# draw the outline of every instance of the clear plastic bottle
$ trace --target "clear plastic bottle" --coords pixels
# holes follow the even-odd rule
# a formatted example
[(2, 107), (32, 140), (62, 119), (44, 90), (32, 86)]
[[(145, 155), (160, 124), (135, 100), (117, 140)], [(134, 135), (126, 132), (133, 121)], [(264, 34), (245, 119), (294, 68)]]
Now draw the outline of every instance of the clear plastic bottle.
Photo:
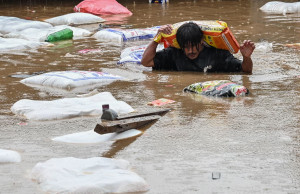
[(44, 41), (49, 42), (53, 42), (57, 41), (64, 40), (72, 39), (73, 37), (73, 31), (71, 29), (67, 28), (50, 34), (48, 35), (46, 40)]

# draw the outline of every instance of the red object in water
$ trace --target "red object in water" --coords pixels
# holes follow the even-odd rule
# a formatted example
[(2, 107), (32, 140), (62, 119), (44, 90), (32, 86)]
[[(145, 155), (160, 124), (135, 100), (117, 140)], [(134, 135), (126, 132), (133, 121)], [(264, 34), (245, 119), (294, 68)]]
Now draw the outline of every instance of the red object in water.
[(29, 124), (25, 122), (21, 122), (17, 124), (19, 125), (24, 126)]
[(148, 105), (155, 106), (160, 106), (171, 103), (173, 103), (176, 101), (172, 100), (163, 98), (159, 98), (161, 99), (155, 100), (153, 101), (148, 103)]
[(132, 11), (131, 13), (127, 8), (120, 4), (115, 0), (85, 0), (81, 2), (76, 6), (74, 7), (74, 11), (77, 12), (90, 13), (96, 15), (101, 15), (120, 14), (125, 14), (132, 15)]

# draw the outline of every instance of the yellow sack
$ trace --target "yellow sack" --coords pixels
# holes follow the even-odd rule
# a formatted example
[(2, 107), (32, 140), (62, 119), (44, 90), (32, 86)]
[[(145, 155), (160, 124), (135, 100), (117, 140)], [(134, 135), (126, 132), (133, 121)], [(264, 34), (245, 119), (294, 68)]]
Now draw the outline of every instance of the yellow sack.
[[(204, 39), (206, 46), (212, 46), (219, 49), (229, 50), (232, 53), (237, 53), (239, 50), (239, 45), (237, 41), (229, 29), (226, 22), (220, 21), (192, 21), (193, 22), (197, 24), (198, 24), (202, 31), (203, 31)], [(176, 23), (172, 25), (173, 29), (172, 33), (168, 34), (160, 33), (154, 37), (154, 41), (158, 43), (164, 43), (165, 48), (171, 46), (176, 48), (180, 48), (176, 39), (176, 34), (177, 30), (181, 25), (190, 21), (186, 21), (184, 22)]]

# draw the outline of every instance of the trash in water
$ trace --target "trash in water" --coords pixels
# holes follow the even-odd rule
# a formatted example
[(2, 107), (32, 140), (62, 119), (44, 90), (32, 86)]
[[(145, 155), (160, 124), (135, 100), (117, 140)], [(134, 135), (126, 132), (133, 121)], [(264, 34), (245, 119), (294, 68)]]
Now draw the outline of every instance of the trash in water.
[(99, 24), (99, 26), (98, 30), (100, 30), (104, 28), (122, 28), (127, 29), (132, 28), (133, 25), (127, 24)]
[(64, 40), (72, 39), (73, 37), (73, 31), (71, 29), (67, 28), (62, 30), (61, 30), (53, 33), (47, 36), (46, 42), (53, 42), (57, 41)]
[(21, 122), (17, 124), (19, 125), (24, 126), (29, 124), (25, 122)]
[(174, 87), (174, 85), (165, 85), (165, 87)]
[(214, 80), (212, 81), (200, 82), (192, 84), (188, 86), (183, 89), (184, 92), (190, 92), (208, 96), (225, 97), (233, 97), (244, 96), (248, 94), (249, 94), (249, 92), (247, 88), (241, 85), (239, 85), (228, 80)]
[(176, 101), (164, 98), (159, 98), (161, 99), (158, 99), (148, 103), (148, 105), (155, 106), (161, 106), (167, 104), (176, 102)]
[(112, 115), (111, 112), (106, 112), (110, 110), (111, 110), (107, 104), (103, 104), (105, 105), (102, 105), (103, 113), (102, 118), (101, 116), (101, 122), (97, 124), (94, 130), (96, 132), (100, 134), (112, 133), (116, 132), (118, 133), (126, 131), (132, 129), (138, 129), (143, 127), (148, 126), (153, 123), (160, 119), (161, 117), (171, 110), (172, 109), (165, 109), (149, 110), (142, 112), (137, 112), (129, 114), (123, 116), (119, 116), (115, 114), (116, 116)]
[(109, 104), (103, 104), (102, 106), (102, 110), (103, 112), (101, 118), (102, 119), (109, 120), (113, 121), (111, 120), (116, 120), (116, 119), (118, 116), (117, 112), (112, 109), (109, 108)]
[(84, 54), (91, 53), (89, 54), (96, 53), (102, 53), (102, 50), (100, 49), (85, 49), (78, 51), (79, 53)]
[(213, 180), (220, 179), (221, 175), (221, 173), (219, 172), (212, 172), (212, 178)]
[(149, 3), (168, 3), (168, 0), (149, 0)]
[(300, 51), (300, 43), (294, 43), (292, 44), (285, 44), (285, 46), (292, 48), (299, 49)]

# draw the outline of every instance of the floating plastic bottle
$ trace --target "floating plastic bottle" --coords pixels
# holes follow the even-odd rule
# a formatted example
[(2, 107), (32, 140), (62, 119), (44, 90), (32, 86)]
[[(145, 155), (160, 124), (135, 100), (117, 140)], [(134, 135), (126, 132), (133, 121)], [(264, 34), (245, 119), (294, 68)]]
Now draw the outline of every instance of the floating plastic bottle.
[(110, 121), (115, 120), (116, 120), (116, 119), (118, 116), (117, 112), (109, 108), (109, 104), (103, 104), (102, 107), (103, 113), (101, 117), (101, 119), (108, 120), (112, 120)]
[(57, 41), (64, 40), (72, 39), (73, 37), (73, 31), (71, 29), (67, 28), (62, 30), (61, 30), (53, 33), (47, 36), (46, 42), (53, 42)]

